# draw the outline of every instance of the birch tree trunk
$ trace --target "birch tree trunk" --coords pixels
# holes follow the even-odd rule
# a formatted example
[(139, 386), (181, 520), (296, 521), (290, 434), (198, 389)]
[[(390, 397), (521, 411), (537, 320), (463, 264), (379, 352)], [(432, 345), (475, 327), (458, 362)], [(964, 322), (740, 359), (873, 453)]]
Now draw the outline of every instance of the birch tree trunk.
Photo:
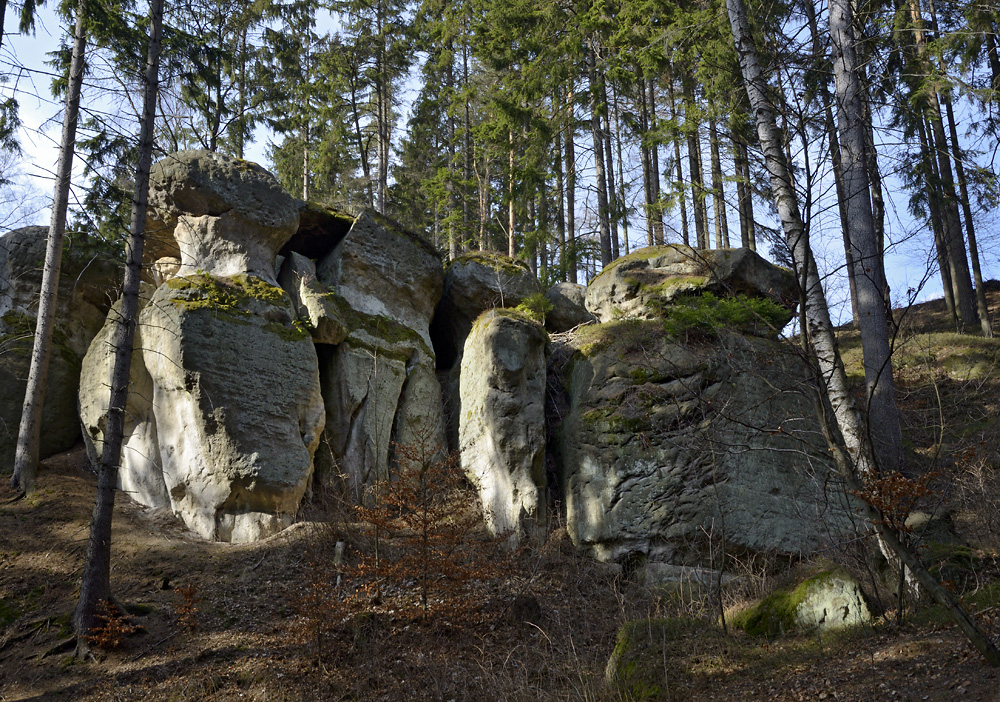
[[(791, 180), (774, 109), (767, 97), (767, 85), (757, 57), (743, 0), (725, 0), (740, 66), (763, 152), (785, 239), (792, 256), (794, 270), (801, 284), (805, 321), (805, 333), (834, 415), (832, 425), (841, 436), (828, 438), (839, 471), (850, 489), (863, 490), (872, 471), (871, 447), (849, 390), (845, 372), (838, 352), (825, 298)], [(946, 608), (973, 645), (993, 666), (1000, 666), (1000, 652), (964, 610), (885, 523), (881, 514), (865, 502), (865, 514), (873, 524), (883, 546), (897, 556), (937, 602)]]
[(79, 111), (80, 96), (85, 64), (86, 40), (84, 23), (85, 17), (85, 1), (79, 0), (77, 5), (73, 47), (68, 79), (66, 103), (56, 175), (51, 220), (49, 229), (32, 353), (16, 449), (11, 488), (27, 495), (33, 491), (39, 462), (42, 415), (47, 379), (60, 272)]
[(128, 394), (133, 344), (138, 308), (147, 203), (154, 134), (154, 126), (162, 29), (163, 0), (151, 0), (151, 23), (145, 74), (145, 90), (138, 149), (138, 161), (133, 199), (121, 312), (117, 319), (112, 338), (115, 356), (111, 379), (111, 393), (102, 454), (98, 470), (98, 485), (78, 603), (73, 618), (78, 640), (78, 654), (86, 653), (87, 635), (95, 629), (100, 602), (111, 602), (110, 571), (110, 546), (112, 518), (125, 419), (125, 407)]

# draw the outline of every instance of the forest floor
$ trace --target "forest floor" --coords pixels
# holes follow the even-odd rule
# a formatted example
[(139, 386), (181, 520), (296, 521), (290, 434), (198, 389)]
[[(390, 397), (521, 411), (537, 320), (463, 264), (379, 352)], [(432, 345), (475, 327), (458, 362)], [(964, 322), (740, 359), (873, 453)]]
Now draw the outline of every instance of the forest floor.
[[(399, 578), (381, 593), (358, 593), (350, 604), (330, 596), (337, 542), (347, 542), (349, 553), (372, 552), (373, 532), (343, 519), (337, 505), (310, 508), (303, 521), (264, 542), (238, 545), (205, 542), (188, 532), (169, 514), (153, 513), (119, 496), (113, 529), (112, 586), (137, 629), (116, 648), (80, 662), (60, 644), (69, 640), (69, 618), (78, 590), (95, 488), (82, 448), (46, 460), (35, 496), (13, 502), (4, 478), (0, 494), (0, 700), (627, 700), (605, 680), (605, 668), (622, 622), (644, 617), (686, 617), (705, 623), (665, 650), (663, 700), (1000, 700), (1000, 672), (990, 669), (935, 606), (911, 608), (899, 626), (884, 606), (875, 625), (836, 635), (754, 639), (740, 632), (721, 633), (712, 602), (686, 590), (654, 590), (624, 575), (618, 566), (595, 563), (577, 555), (562, 529), (554, 528), (545, 543), (505, 559), (491, 555), (491, 574), (470, 581), (471, 589), (460, 599), (432, 589), (428, 601), (438, 609), (423, 617), (414, 593), (415, 577)], [(1000, 635), (1000, 478), (1000, 370), (1000, 342), (944, 332), (932, 303), (908, 316), (898, 366), (908, 444), (916, 462), (939, 473), (937, 488), (967, 546), (940, 557), (939, 566), (994, 636)], [(729, 608), (771, 586), (779, 576), (744, 578), (753, 585), (726, 593)], [(857, 375), (856, 338), (842, 333), (845, 356)], [(382, 552), (390, 556), (406, 545), (383, 535)], [(344, 577), (359, 572), (350, 555), (344, 560)], [(746, 575), (761, 573), (756, 564), (746, 563)]]

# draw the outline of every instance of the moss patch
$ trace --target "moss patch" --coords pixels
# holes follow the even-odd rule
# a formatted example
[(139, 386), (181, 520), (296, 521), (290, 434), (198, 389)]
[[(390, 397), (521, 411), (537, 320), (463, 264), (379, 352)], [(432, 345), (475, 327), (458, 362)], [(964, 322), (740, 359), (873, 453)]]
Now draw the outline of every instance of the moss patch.
[(624, 264), (644, 260), (648, 260), (662, 255), (671, 250), (686, 250), (690, 248), (680, 244), (663, 245), (641, 248), (627, 255), (614, 260), (591, 280), (591, 284), (605, 274)]
[(530, 275), (530, 270), (525, 262), (492, 252), (475, 251), (465, 253), (448, 263), (448, 267), (461, 264), (475, 263), (497, 271), (505, 275), (513, 276), (518, 275)]
[(199, 273), (192, 275), (172, 278), (165, 283), (169, 289), (186, 293), (173, 297), (173, 303), (189, 309), (208, 308), (216, 312), (234, 315), (249, 315), (248, 303), (254, 299), (272, 305), (282, 305), (287, 299), (287, 295), (282, 288), (270, 284), (256, 276), (240, 275), (227, 278), (213, 276), (205, 273)]

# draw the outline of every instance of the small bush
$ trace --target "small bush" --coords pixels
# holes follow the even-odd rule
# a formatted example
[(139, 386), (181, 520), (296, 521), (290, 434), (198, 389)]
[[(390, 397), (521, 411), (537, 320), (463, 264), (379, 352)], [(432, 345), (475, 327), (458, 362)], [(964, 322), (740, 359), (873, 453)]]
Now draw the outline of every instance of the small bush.
[(524, 314), (539, 324), (544, 324), (546, 315), (553, 310), (553, 304), (548, 300), (546, 296), (540, 293), (534, 293), (523, 300), (515, 309)]

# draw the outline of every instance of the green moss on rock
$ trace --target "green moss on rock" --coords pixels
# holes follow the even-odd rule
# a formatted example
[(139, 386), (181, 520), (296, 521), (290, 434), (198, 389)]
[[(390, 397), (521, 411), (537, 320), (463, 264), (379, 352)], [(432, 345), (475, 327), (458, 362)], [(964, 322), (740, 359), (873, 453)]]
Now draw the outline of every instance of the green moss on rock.
[(531, 272), (527, 264), (523, 261), (492, 252), (476, 251), (462, 254), (448, 263), (448, 267), (461, 264), (475, 263), (493, 269), (505, 275), (530, 275)]

